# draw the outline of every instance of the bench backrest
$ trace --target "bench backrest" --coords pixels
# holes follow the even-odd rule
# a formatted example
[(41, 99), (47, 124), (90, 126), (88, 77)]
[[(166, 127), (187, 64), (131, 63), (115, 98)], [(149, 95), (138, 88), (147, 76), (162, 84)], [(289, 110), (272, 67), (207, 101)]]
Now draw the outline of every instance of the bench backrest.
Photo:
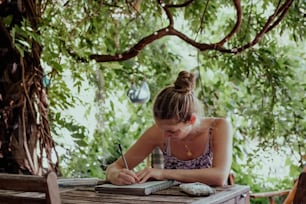
[(46, 204), (59, 204), (61, 203), (59, 191), (56, 174), (54, 172), (50, 172), (43, 176), (24, 175), (14, 174), (6, 174), (0, 173), (0, 203), (7, 204), (21, 204), (25, 203), (34, 204), (42, 203)]

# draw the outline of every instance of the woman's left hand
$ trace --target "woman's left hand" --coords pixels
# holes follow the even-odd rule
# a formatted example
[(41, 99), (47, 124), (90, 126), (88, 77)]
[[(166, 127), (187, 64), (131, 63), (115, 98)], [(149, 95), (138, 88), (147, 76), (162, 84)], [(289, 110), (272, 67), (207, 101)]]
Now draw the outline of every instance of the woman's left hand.
[(164, 179), (162, 173), (163, 169), (152, 168), (146, 167), (146, 168), (142, 170), (137, 172), (136, 174), (139, 180), (139, 183), (143, 183), (147, 181), (148, 179), (152, 178), (158, 180), (162, 180)]

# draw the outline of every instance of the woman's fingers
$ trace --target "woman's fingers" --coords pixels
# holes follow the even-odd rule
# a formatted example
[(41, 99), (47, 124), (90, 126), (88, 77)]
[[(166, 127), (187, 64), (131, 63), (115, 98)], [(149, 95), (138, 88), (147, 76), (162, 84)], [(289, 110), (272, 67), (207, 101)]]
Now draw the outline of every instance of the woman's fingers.
[(139, 183), (143, 183), (145, 182), (152, 177), (151, 168), (146, 168), (136, 173), (136, 174), (139, 179)]
[(150, 176), (148, 175), (144, 176), (139, 182), (139, 183), (143, 183), (147, 181), (149, 178), (150, 180)]
[(139, 178), (139, 182), (141, 183), (145, 182), (150, 179), (162, 180), (164, 179), (162, 175), (162, 169), (150, 168), (146, 168), (136, 173), (137, 177)]
[(137, 172), (136, 174), (139, 179), (142, 179), (144, 176), (148, 174), (147, 168), (146, 168), (142, 170)]
[(132, 171), (127, 169), (123, 169), (119, 174), (118, 177), (120, 181), (121, 184), (123, 185), (127, 185), (137, 183), (139, 182), (139, 179), (137, 175)]

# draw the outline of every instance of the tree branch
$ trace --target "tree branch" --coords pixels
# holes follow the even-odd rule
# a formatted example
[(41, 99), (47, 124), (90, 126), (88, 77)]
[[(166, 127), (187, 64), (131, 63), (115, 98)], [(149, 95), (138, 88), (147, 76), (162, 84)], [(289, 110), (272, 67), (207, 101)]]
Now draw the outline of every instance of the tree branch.
[(173, 17), (168, 6), (164, 4), (166, 3), (163, 2), (163, 0), (157, 0), (159, 4), (164, 10), (166, 14), (169, 21), (169, 27), (173, 27), (174, 26), (174, 22)]
[(293, 1), (294, 0), (287, 0), (289, 1), (285, 2), (283, 6), (281, 6), (282, 10), (281, 14), (277, 20), (273, 23), (274, 20), (279, 13), (280, 15), (280, 10), (278, 9), (276, 9), (274, 13), (270, 16), (265, 24), (262, 29), (262, 30), (257, 33), (254, 39), (250, 42), (240, 47), (234, 48), (231, 51), (231, 53), (238, 53), (243, 51), (251, 47), (252, 47), (260, 41), (264, 35), (266, 33), (276, 26), (284, 17), (287, 12)]
[(234, 5), (236, 9), (236, 13), (237, 17), (236, 16), (236, 21), (235, 25), (229, 34), (223, 38), (220, 42), (217, 43), (218, 46), (221, 46), (231, 38), (232, 38), (233, 35), (239, 31), (241, 25), (242, 19), (242, 12), (240, 0), (234, 0)]
[(166, 6), (169, 8), (176, 8), (185, 7), (192, 3), (194, 0), (188, 0), (183, 3), (181, 4), (167, 4)]
[(127, 51), (120, 54), (112, 55), (91, 55), (90, 58), (95, 60), (98, 62), (102, 62), (119, 61), (123, 61), (131, 58), (136, 56), (143, 48), (154, 41), (159, 39), (170, 34), (168, 34), (171, 28), (168, 28), (168, 27), (159, 30), (146, 37), (145, 37), (142, 39), (135, 45), (132, 48)]
[(293, 1), (294, 0), (290, 0), (288, 1), (281, 7), (279, 11), (277, 11), (277, 15), (279, 15), (279, 13), (281, 13), (277, 20), (271, 25), (267, 31), (268, 32), (273, 29), (273, 28), (279, 24), (284, 17), (291, 5), (292, 5)]
[(169, 25), (141, 39), (138, 43), (133, 46), (128, 50), (124, 52), (113, 55), (104, 55), (94, 54), (89, 57), (98, 62), (124, 61), (132, 58), (138, 55), (138, 54), (144, 47), (148, 45), (154, 41), (159, 39), (165, 36), (176, 36), (194, 47), (199, 49), (200, 51), (213, 50), (219, 51), (225, 53), (229, 53), (236, 54), (245, 50), (252, 47), (260, 41), (266, 33), (273, 29), (282, 20), (292, 4), (293, 0), (288, 0), (281, 6), (275, 10), (273, 14), (269, 17), (267, 21), (260, 31), (256, 34), (253, 40), (246, 44), (239, 47), (231, 48), (226, 48), (222, 46), (232, 38), (234, 34), (238, 32), (241, 26), (242, 20), (242, 12), (240, 0), (233, 0), (234, 6), (236, 10), (236, 22), (232, 29), (223, 39), (216, 43), (206, 44), (208, 43), (201, 43), (193, 40), (181, 32), (174, 28), (174, 22), (173, 17), (169, 8), (175, 8), (187, 6), (193, 2), (192, 0), (188, 0), (181, 4), (176, 5), (168, 4), (168, 5), (163, 2), (163, 0), (157, 0), (158, 4), (162, 7), (166, 14), (169, 21)]

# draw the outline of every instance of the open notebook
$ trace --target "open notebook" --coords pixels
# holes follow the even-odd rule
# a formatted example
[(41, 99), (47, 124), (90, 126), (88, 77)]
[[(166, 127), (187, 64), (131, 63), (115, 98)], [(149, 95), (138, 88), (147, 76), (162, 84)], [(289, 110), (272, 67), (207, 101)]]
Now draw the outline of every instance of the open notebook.
[(95, 187), (95, 191), (99, 193), (109, 193), (120, 194), (139, 195), (149, 195), (153, 193), (161, 190), (166, 189), (172, 186), (177, 185), (177, 181), (164, 180), (166, 181), (148, 181), (144, 183), (138, 184), (126, 185), (122, 186), (110, 184), (106, 184), (98, 185)]

